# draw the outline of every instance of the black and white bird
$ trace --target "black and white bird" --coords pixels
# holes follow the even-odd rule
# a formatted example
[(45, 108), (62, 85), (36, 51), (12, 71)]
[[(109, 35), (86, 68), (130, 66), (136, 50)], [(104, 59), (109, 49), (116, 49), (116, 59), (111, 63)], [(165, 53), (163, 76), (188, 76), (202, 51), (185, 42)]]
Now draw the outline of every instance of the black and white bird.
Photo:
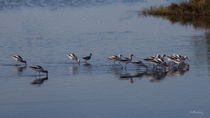
[(165, 61), (158, 58), (153, 58), (155, 59), (149, 58), (145, 58), (144, 60), (149, 62), (157, 66), (169, 67), (169, 65), (165, 62), (163, 62)]
[(116, 61), (120, 61), (120, 60), (122, 56), (121, 54), (117, 54), (119, 55), (115, 55), (108, 57), (108, 59), (114, 62), (114, 65)]
[(132, 60), (132, 57), (135, 55), (131, 54), (130, 53), (129, 57), (124, 57), (120, 58), (120, 62), (125, 63), (125, 68), (126, 70), (126, 66), (129, 62), (130, 64)]
[(46, 76), (48, 76), (48, 71), (46, 70), (42, 67), (38, 65), (34, 66), (30, 66), (31, 69), (39, 73), (39, 75), (42, 71), (42, 73), (46, 73)]
[(158, 54), (154, 57), (159, 60), (164, 61), (164, 57), (166, 57), (166, 54), (160, 54), (162, 55)]
[(146, 68), (148, 68), (148, 66), (144, 64), (141, 60), (136, 60), (138, 61), (132, 61), (132, 65), (133, 64), (137, 66), (142, 66)]
[(73, 53), (67, 53), (67, 55), (66, 53), (67, 57), (71, 58), (69, 59), (76, 61), (79, 65), (80, 63), (80, 59)]
[(27, 64), (26, 60), (25, 60), (19, 55), (15, 55), (11, 57), (18, 62), (23, 63), (26, 65)]
[(163, 55), (158, 54), (155, 56), (151, 56), (144, 59), (145, 60), (152, 60), (156, 59), (162, 61), (164, 61), (164, 57), (166, 57), (166, 54), (161, 54)]
[(179, 54), (174, 53), (173, 55), (172, 53), (172, 57), (179, 59), (181, 61), (189, 60), (188, 56), (183, 56)]
[(92, 54), (91, 52), (89, 56), (87, 56), (83, 57), (83, 58), (87, 64), (87, 61), (91, 59)]
[(166, 56), (167, 60), (174, 63), (178, 65), (178, 68), (184, 68), (185, 66), (189, 67), (189, 64), (188, 64), (184, 62), (186, 59), (190, 59), (186, 56), (181, 56), (173, 54), (172, 56)]

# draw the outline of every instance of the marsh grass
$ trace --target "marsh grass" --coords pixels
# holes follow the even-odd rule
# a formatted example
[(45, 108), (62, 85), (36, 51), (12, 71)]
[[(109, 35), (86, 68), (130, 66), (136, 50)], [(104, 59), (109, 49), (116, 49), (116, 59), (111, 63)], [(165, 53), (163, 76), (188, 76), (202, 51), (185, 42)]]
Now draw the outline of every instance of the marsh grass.
[(152, 7), (148, 9), (144, 9), (142, 12), (143, 14), (148, 15), (166, 15), (166, 16), (171, 15), (175, 15), (179, 16), (182, 15), (187, 16), (185, 15), (194, 16), (210, 16), (210, 0), (191, 0), (188, 2), (183, 2), (176, 4), (178, 3), (172, 3), (171, 5), (167, 6)]
[(158, 17), (162, 17), (162, 18), (170, 20), (173, 23), (179, 22), (180, 24), (187, 25), (192, 25), (196, 28), (203, 28), (210, 29), (210, 0), (190, 0), (189, 2), (173, 3), (171, 5), (167, 6), (151, 7), (142, 11), (141, 10), (141, 14), (146, 15), (150, 15)]

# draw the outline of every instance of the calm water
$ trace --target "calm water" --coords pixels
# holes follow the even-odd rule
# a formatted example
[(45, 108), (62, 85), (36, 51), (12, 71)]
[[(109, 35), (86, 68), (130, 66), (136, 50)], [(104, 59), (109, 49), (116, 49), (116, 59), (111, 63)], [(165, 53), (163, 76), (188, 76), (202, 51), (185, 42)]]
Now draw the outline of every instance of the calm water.
[[(210, 32), (202, 29), (195, 29), (191, 26), (183, 26), (179, 24), (172, 24), (168, 21), (159, 18), (139, 16), (137, 11), (152, 5), (163, 4), (167, 4), (171, 2), (159, 0), (156, 2), (152, 1), (134, 0), (130, 1), (120, 0), (114, 2), (110, 1), (93, 1), (82, 4), (65, 5), (55, 2), (54, 5), (41, 3), (23, 6), (24, 2), (19, 5), (15, 5), (11, 6), (12, 3), (1, 3), (0, 19), (0, 56), (0, 117), (5, 118), (55, 118), (59, 117), (66, 118), (138, 118), (175, 118), (179, 117), (188, 118), (208, 118), (210, 115), (210, 90)], [(121, 53), (125, 55), (132, 53), (139, 59), (159, 53), (173, 54), (174, 52), (189, 56), (190, 60), (190, 70), (186, 72), (178, 72), (165, 75), (159, 79), (145, 75), (130, 79), (122, 79), (119, 75), (139, 73), (134, 65), (128, 65), (127, 71), (123, 71), (118, 66), (114, 66), (106, 57), (116, 54)], [(16, 54), (22, 55), (28, 62), (28, 65), (41, 65), (49, 71), (49, 75), (48, 79), (43, 77), (37, 78), (35, 73), (27, 67), (17, 67), (15, 61), (10, 57)], [(68, 52), (73, 52), (80, 57), (87, 56), (91, 51), (94, 57), (90, 60), (91, 65), (84, 65), (84, 62), (79, 66), (75, 64), (64, 55)], [(39, 81), (39, 85), (33, 84)], [(85, 2), (82, 0), (79, 3)]]

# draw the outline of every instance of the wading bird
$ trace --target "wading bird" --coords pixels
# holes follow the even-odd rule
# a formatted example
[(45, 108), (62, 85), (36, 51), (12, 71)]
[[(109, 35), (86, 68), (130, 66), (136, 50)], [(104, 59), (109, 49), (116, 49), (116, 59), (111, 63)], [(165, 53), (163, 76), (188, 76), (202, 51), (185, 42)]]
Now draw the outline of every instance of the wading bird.
[(87, 61), (91, 59), (92, 54), (91, 52), (89, 56), (87, 56), (83, 57), (83, 58), (87, 64)]
[(113, 61), (115, 65), (116, 60), (117, 61), (121, 61), (120, 60), (122, 56), (121, 54), (117, 54), (119, 55), (115, 55), (108, 57), (108, 59)]
[(26, 60), (22, 60), (24, 59), (19, 55), (15, 55), (11, 57), (18, 62), (23, 63), (26, 65), (27, 64)]
[(135, 55), (131, 54), (130, 53), (129, 58), (125, 57), (120, 58), (120, 62), (125, 63), (125, 68), (126, 70), (126, 66), (129, 62), (130, 64), (132, 60), (132, 57)]
[(39, 73), (39, 76), (41, 72), (44, 73), (46, 73), (46, 76), (48, 76), (48, 71), (46, 70), (42, 67), (38, 65), (34, 66), (30, 66), (31, 69)]
[(79, 65), (80, 63), (80, 59), (78, 58), (77, 57), (74, 53), (67, 53), (66, 55), (72, 60), (76, 61)]

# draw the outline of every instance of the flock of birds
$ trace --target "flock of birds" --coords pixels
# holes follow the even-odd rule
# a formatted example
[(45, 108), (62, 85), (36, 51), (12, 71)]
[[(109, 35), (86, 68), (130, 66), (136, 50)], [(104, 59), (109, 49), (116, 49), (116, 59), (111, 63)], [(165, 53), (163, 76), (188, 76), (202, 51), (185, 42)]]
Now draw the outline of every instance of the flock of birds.
[[(170, 68), (171, 64), (167, 63), (166, 62), (164, 58), (165, 58), (165, 56), (168, 61), (173, 63), (174, 66), (176, 64), (178, 68), (183, 68), (185, 66), (189, 67), (189, 64), (185, 63), (185, 60), (189, 60), (188, 56), (183, 56), (179, 54), (173, 53), (175, 54), (170, 55), (162, 54), (163, 55), (158, 54), (155, 56), (151, 56), (144, 59), (144, 61), (150, 62), (151, 63), (155, 65), (155, 67), (157, 67)], [(143, 67), (148, 68), (148, 66), (144, 64), (141, 60), (134, 61), (132, 60), (134, 55), (132, 54), (129, 55), (129, 57), (126, 57), (120, 54), (116, 55), (114, 55), (107, 58), (115, 63), (115, 62), (119, 62), (117, 63), (122, 66), (122, 68), (126, 69), (126, 65), (130, 63), (141, 66), (145, 66)], [(73, 53), (67, 53), (67, 55), (70, 59), (76, 61), (79, 65), (80, 63), (80, 59)], [(91, 59), (92, 53), (90, 53), (90, 55), (82, 58), (85, 60), (86, 64), (87, 62), (87, 61)], [(125, 64), (124, 66), (120, 63), (124, 63)]]
[[(185, 63), (185, 60), (189, 60), (188, 56), (183, 56), (179, 54), (173, 53), (175, 54), (170, 55), (162, 54), (163, 55), (158, 54), (155, 56), (151, 56), (143, 59), (143, 60), (151, 63), (156, 66), (152, 66), (156, 68), (158, 67), (162, 67), (160, 68), (165, 69), (167, 68), (170, 69), (170, 67), (175, 65), (179, 68), (182, 68), (186, 66), (189, 67), (189, 64)], [(141, 60), (133, 61), (132, 62), (132, 57), (135, 55), (131, 54), (130, 53), (129, 57), (125, 57), (120, 54), (112, 56), (111, 56), (107, 59), (114, 61), (114, 64), (117, 60), (121, 66), (121, 63), (125, 63), (124, 69), (125, 68), (126, 70), (126, 65), (129, 63), (136, 64), (134, 65), (145, 66), (143, 67), (148, 68), (148, 66), (144, 64)], [(169, 63), (168, 64), (165, 60), (165, 58), (167, 59)]]
[[(48, 70), (45, 70), (42, 66), (38, 65), (34, 65), (36, 66), (30, 66), (31, 69), (39, 73), (40, 76), (40, 73), (46, 73), (46, 76), (48, 76)], [(26, 65), (27, 65), (27, 61), (23, 59), (20, 55), (16, 55), (12, 56), (13, 59), (20, 63), (22, 63)], [(72, 60), (78, 61), (77, 62), (79, 65), (80, 63), (80, 59), (78, 58), (77, 57), (74, 53), (67, 53), (66, 55)], [(91, 59), (92, 54), (91, 52), (89, 56), (86, 56), (82, 58), (85, 60), (85, 63), (89, 63), (87, 61)]]
[[(180, 69), (187, 67), (189, 68), (189, 64), (185, 63), (185, 60), (189, 60), (188, 56), (183, 56), (179, 54), (173, 53), (175, 54), (170, 55), (162, 54), (157, 54), (156, 56), (152, 56), (142, 59), (146, 62), (152, 63), (153, 67), (153, 69), (159, 69), (164, 70), (168, 69), (169, 70), (173, 67)], [(132, 54), (129, 55), (129, 57), (126, 57), (120, 54), (116, 55), (114, 55), (107, 58), (112, 61), (115, 65), (117, 61), (122, 68), (123, 69), (127, 70), (126, 69), (127, 64), (131, 63), (135, 65), (141, 66), (147, 69), (150, 67), (142, 61), (140, 60), (133, 61), (133, 59), (134, 55)], [(48, 75), (48, 71), (43, 68), (43, 67), (39, 65), (34, 65), (36, 66), (30, 66), (31, 69), (39, 73), (40, 76), (40, 73), (45, 73), (47, 77)], [(74, 61), (79, 64), (80, 64), (80, 58), (79, 58), (73, 53), (67, 53), (66, 56), (70, 59)], [(17, 61), (17, 62), (22, 63), (26, 65), (27, 65), (27, 61), (23, 59), (20, 55), (16, 55), (11, 57)], [(90, 59), (91, 59), (92, 55), (92, 53), (89, 54), (89, 55), (82, 58), (87, 64)], [(166, 60), (167, 58), (167, 62)]]

